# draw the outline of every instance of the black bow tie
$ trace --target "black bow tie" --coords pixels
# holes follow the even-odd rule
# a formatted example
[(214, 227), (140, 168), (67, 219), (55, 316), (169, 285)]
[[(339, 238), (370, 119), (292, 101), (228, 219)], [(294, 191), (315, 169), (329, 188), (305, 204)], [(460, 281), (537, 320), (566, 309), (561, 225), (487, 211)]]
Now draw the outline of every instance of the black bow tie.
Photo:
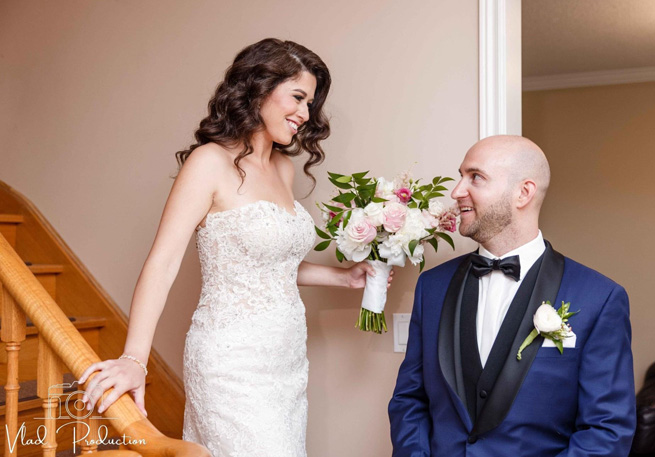
[(520, 277), (520, 263), (518, 255), (513, 256), (502, 259), (490, 259), (475, 253), (471, 255), (472, 268), (471, 269), (473, 274), (478, 278), (490, 273), (493, 270), (499, 270), (516, 281), (519, 281)]

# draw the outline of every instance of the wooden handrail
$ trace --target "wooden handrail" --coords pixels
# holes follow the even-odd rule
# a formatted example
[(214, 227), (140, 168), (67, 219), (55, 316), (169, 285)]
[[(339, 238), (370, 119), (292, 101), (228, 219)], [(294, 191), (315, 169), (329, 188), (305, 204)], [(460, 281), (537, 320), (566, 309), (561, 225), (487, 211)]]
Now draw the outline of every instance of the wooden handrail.
[[(63, 312), (38, 281), (4, 237), (0, 235), (0, 282), (4, 288), (35, 325), (46, 342), (72, 372), (78, 379), (86, 368), (100, 359)], [(128, 394), (124, 394), (103, 413), (119, 433), (125, 436), (129, 447), (143, 456), (189, 457), (210, 456), (209, 451), (201, 445), (167, 437), (157, 430), (141, 412)], [(137, 442), (145, 444), (129, 444), (133, 442)]]

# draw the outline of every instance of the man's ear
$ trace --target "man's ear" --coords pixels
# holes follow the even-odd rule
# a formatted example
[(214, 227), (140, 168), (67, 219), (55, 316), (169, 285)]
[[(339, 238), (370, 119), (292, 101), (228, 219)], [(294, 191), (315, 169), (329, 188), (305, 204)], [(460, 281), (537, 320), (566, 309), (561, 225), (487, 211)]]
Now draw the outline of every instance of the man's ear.
[(535, 196), (537, 191), (537, 187), (536, 183), (532, 180), (523, 180), (520, 185), (520, 193), (517, 202), (517, 208), (522, 209), (526, 207), (533, 199)]

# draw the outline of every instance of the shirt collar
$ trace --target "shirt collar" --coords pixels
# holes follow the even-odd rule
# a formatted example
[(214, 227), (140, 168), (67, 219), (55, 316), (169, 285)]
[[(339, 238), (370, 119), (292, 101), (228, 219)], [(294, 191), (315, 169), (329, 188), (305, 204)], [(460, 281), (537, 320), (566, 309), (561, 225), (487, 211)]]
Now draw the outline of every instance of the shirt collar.
[[(520, 277), (523, 279), (529, 270), (543, 253), (545, 250), (545, 245), (541, 231), (539, 230), (538, 235), (531, 241), (507, 253), (500, 257), (502, 259), (512, 256), (517, 255), (519, 256), (521, 271)], [(498, 258), (480, 245), (479, 250), (479, 255), (492, 259)]]

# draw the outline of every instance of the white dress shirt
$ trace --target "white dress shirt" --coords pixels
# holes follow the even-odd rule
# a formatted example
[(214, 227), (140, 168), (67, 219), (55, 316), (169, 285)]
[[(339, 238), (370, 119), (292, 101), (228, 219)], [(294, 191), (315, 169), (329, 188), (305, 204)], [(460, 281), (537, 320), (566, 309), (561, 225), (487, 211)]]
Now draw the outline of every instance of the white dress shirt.
[[(516, 249), (503, 255), (500, 259), (518, 255), (520, 260), (520, 280), (516, 281), (499, 270), (495, 270), (479, 279), (479, 293), (476, 323), (477, 340), (482, 366), (485, 366), (494, 342), (510, 305), (517, 291), (528, 272), (545, 250), (545, 244), (540, 230), (536, 238)], [(479, 254), (490, 259), (498, 258), (480, 245)]]

